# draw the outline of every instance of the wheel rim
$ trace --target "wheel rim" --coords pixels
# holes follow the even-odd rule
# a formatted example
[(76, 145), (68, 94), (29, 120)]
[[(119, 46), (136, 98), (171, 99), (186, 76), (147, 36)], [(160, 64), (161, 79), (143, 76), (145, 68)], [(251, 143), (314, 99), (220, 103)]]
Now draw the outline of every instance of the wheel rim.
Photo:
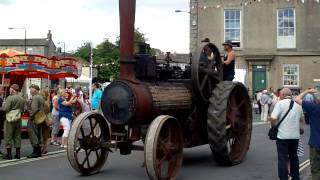
[(108, 150), (107, 143), (110, 139), (110, 134), (108, 125), (104, 118), (98, 113), (90, 112), (88, 113), (84, 113), (75, 119), (70, 132), (68, 142), (68, 158), (70, 163), (73, 168), (82, 174), (93, 174), (98, 172), (104, 164), (107, 158), (108, 154)]
[[(219, 50), (214, 44), (210, 43), (209, 43), (197, 51), (197, 53), (193, 56), (191, 72), (194, 91), (196, 95), (196, 97), (200, 97), (201, 100), (207, 102), (210, 97), (212, 90), (214, 87), (214, 85), (221, 81), (222, 81), (223, 75), (223, 66), (220, 55)], [(207, 68), (215, 74), (214, 78), (213, 78), (203, 70)], [(211, 63), (209, 63), (207, 54), (212, 54), (213, 58)]]
[(241, 86), (235, 86), (230, 95), (228, 101), (227, 105), (226, 118), (226, 129), (227, 145), (230, 161), (234, 162), (238, 162), (242, 160), (246, 153), (248, 149), (250, 143), (252, 126), (252, 121), (251, 106), (250, 101), (245, 88)]
[(167, 116), (160, 116), (156, 118), (150, 126), (147, 135), (145, 146), (145, 156), (147, 173), (151, 179), (175, 179), (182, 164), (183, 156), (183, 140), (180, 127), (178, 123), (174, 118)]

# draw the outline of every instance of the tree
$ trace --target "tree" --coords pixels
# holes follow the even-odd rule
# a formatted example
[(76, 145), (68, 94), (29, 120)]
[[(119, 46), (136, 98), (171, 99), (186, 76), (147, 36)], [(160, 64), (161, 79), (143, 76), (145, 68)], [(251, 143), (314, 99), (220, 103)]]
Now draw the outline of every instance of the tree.
[(106, 40), (93, 49), (93, 63), (97, 65), (98, 67), (98, 78), (103, 79), (117, 78), (119, 71), (119, 67), (120, 52), (118, 46), (115, 45), (107, 39)]
[[(112, 78), (110, 77), (115, 78), (118, 76), (120, 64), (119, 65), (120, 55), (120, 48), (119, 50), (120, 42), (120, 37), (117, 37), (115, 44), (114, 44), (108, 40), (110, 39), (105, 39), (102, 43), (98, 44), (94, 49), (93, 47), (93, 63), (96, 67), (98, 71), (98, 78), (100, 79), (104, 79), (106, 80)], [(90, 48), (91, 44), (89, 42), (85, 42), (83, 45), (78, 48), (74, 54), (74, 56), (81, 58), (86, 61), (90, 62)], [(135, 45), (134, 49), (135, 49), (134, 53), (138, 53), (138, 45), (141, 43), (146, 43), (147, 39), (144, 34), (140, 32), (137, 28), (135, 31), (134, 38)], [(150, 55), (155, 55), (160, 53), (162, 52), (158, 49), (151, 48), (149, 52), (152, 54)]]
[(84, 44), (82, 45), (75, 51), (74, 56), (77, 57), (78, 57), (88, 62), (90, 62), (90, 58), (91, 44), (90, 42), (84, 42), (86, 43), (82, 43)]

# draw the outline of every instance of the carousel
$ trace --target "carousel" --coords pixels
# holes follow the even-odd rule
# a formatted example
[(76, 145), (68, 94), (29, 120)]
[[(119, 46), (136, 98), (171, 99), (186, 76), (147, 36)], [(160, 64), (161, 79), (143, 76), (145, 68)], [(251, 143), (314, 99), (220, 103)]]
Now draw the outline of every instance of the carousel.
[[(36, 78), (47, 79), (48, 85), (48, 90), (50, 90), (50, 81), (62, 78), (73, 78), (77, 79), (81, 71), (81, 65), (76, 58), (63, 58), (59, 59), (55, 57), (48, 58), (40, 55), (22, 54), (21, 52), (10, 49), (0, 51), (0, 65), (1, 83), (4, 90), (3, 96), (6, 97), (9, 93), (9, 87), (13, 84), (17, 84), (21, 87), (26, 91), (31, 84), (26, 81), (31, 78)], [(28, 117), (28, 113), (23, 114), (22, 131), (26, 131), (26, 120)]]

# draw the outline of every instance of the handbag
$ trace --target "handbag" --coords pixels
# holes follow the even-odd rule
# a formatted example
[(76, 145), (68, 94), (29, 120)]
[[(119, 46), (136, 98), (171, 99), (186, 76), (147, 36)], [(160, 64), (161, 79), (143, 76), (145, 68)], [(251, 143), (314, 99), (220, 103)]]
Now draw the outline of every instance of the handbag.
[(53, 118), (51, 113), (50, 112), (47, 116), (46, 120), (45, 121), (46, 124), (49, 128), (53, 123)]
[(34, 119), (34, 123), (37, 125), (44, 123), (46, 120), (47, 116), (44, 111), (39, 111), (35, 114)]
[(294, 102), (295, 101), (291, 100), (289, 108), (285, 115), (283, 116), (281, 120), (275, 127), (271, 127), (269, 130), (268, 135), (270, 140), (278, 140), (277, 136), (278, 132), (278, 129), (280, 125), (286, 117), (292, 108), (294, 104)]
[(17, 122), (20, 118), (21, 120), (21, 113), (20, 109), (14, 109), (16, 110), (12, 110), (7, 113), (6, 114), (6, 120), (9, 122)]

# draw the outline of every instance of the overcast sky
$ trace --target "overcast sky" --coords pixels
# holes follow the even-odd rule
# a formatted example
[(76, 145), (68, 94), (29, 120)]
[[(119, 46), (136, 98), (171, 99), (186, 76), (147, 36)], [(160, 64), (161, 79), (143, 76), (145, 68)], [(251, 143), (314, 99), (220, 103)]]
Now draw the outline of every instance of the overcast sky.
[[(44, 38), (50, 29), (53, 35), (53, 39), (57, 46), (57, 42), (62, 41), (66, 43), (66, 51), (76, 50), (83, 42), (88, 41), (93, 42), (95, 45), (107, 38), (114, 42), (119, 33), (119, 19), (118, 0), (0, 0), (0, 13), (1, 17), (0, 34), (0, 39), (24, 39), (24, 30), (8, 30), (8, 27), (27, 27), (27, 38)], [(139, 28), (140, 32), (145, 33), (148, 40), (152, 47), (158, 48), (164, 51), (168, 51), (180, 53), (187, 53), (189, 50), (189, 14), (185, 13), (174, 13), (175, 9), (185, 10), (189, 10), (189, 0), (136, 0), (137, 4), (136, 15), (136, 28)]]

